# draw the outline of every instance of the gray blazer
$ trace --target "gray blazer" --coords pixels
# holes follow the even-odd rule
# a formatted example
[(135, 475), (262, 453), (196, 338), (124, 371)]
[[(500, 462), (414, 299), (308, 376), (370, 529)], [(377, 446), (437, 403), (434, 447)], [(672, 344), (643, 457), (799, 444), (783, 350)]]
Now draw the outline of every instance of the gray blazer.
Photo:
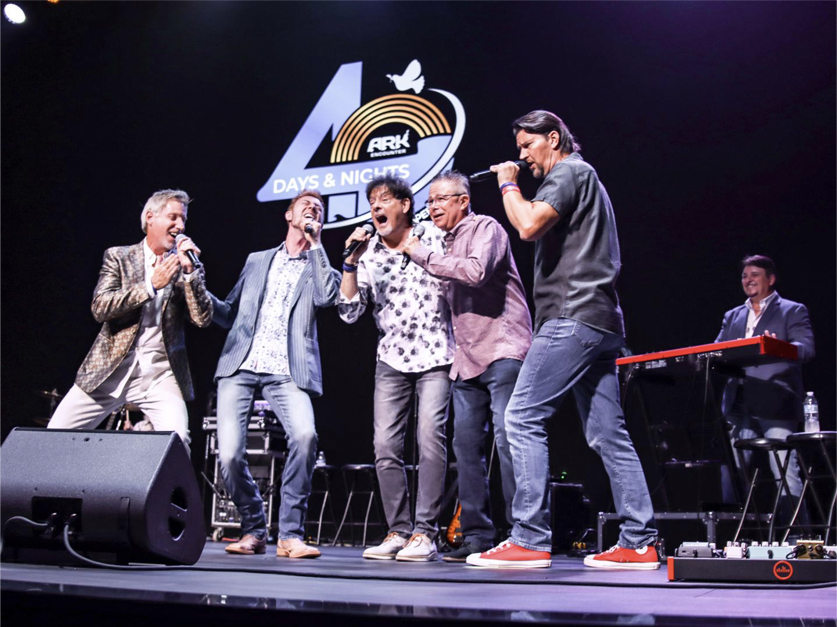
[[(296, 385), (313, 396), (322, 396), (322, 372), (315, 317), (317, 308), (335, 306), (339, 295), (340, 274), (330, 266), (325, 250), (321, 247), (307, 252), (308, 262), (299, 279), (291, 301), (288, 331), (288, 352), (291, 377)], [(277, 248), (250, 254), (235, 286), (223, 302), (210, 293), (213, 305), (213, 321), (224, 328), (230, 329), (215, 374), (215, 379), (232, 375), (237, 372), (249, 353), (254, 335), (257, 320), (266, 288), (268, 271), (275, 254), (284, 247), (284, 243)]]

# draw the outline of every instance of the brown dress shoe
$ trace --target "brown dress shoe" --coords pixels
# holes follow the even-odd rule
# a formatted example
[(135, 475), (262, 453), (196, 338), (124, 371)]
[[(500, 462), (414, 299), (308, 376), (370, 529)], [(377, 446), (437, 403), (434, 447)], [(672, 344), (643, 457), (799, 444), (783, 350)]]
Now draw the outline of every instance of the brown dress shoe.
[(298, 538), (292, 538), (285, 540), (279, 540), (277, 544), (277, 557), (304, 558), (316, 558), (322, 554), (317, 548), (307, 545)]
[(242, 554), (246, 555), (261, 554), (265, 553), (266, 545), (266, 538), (262, 538), (260, 539), (251, 534), (246, 534), (242, 539), (227, 546), (224, 550), (228, 553), (235, 554)]

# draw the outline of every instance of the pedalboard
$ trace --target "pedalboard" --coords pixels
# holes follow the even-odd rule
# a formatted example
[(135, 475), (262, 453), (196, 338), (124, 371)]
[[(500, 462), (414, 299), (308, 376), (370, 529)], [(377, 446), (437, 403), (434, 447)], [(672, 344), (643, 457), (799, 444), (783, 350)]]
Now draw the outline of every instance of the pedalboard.
[(669, 557), (667, 561), (669, 581), (737, 582), (802, 584), (815, 583), (837, 583), (837, 547), (827, 546), (820, 540), (800, 540), (795, 544), (772, 542), (753, 543), (741, 542), (729, 543), (723, 551), (716, 550), (714, 544), (701, 542), (684, 542), (677, 550), (674, 557)]

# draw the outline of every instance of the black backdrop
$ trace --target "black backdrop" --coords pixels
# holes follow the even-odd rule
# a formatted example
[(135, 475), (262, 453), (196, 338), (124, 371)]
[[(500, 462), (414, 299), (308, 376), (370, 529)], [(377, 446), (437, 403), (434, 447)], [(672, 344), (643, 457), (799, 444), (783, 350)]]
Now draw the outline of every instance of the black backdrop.
[[(835, 428), (835, 5), (831, 2), (478, 3), (346, 2), (62, 2), (56, 4), (21, 2), (29, 17), (24, 26), (2, 25), (2, 434), (47, 413), (35, 390), (67, 390), (98, 329), (88, 310), (104, 248), (140, 241), (139, 216), (143, 202), (156, 189), (181, 186), (197, 199), (191, 207), (188, 232), (203, 249), (210, 289), (222, 296), (232, 287), (248, 253), (276, 245), (284, 237), (283, 202), (259, 203), (255, 198), (340, 64), (361, 60), (381, 73), (400, 70), (416, 57), (433, 84), (459, 96), (468, 120), (455, 165), (466, 173), (515, 156), (510, 121), (533, 108), (548, 108), (563, 117), (580, 139), (585, 158), (596, 167), (614, 202), (622, 243), (623, 272), (619, 285), (630, 348), (639, 353), (713, 341), (724, 311), (743, 302), (737, 263), (744, 254), (770, 254), (779, 265), (781, 294), (810, 305), (819, 356), (805, 368), (806, 387), (819, 396), (823, 428)], [(315, 403), (321, 446), (333, 462), (371, 462), (371, 407), (376, 333), (370, 317), (349, 328), (330, 310), (319, 318), (326, 396)], [(601, 482), (601, 470), (582, 443), (570, 402), (552, 426), (553, 467), (580, 481)], [(187, 340), (199, 398), (190, 408), (196, 450), (203, 451), (199, 423), (225, 333), (214, 326), (208, 330), (189, 329)], [(474, 189), (474, 208), (506, 222), (494, 184)], [(513, 238), (515, 255), (528, 289), (531, 285), (532, 247)], [(346, 229), (326, 231), (325, 248), (336, 266)], [(528, 179), (523, 190), (530, 196), (535, 184)]]

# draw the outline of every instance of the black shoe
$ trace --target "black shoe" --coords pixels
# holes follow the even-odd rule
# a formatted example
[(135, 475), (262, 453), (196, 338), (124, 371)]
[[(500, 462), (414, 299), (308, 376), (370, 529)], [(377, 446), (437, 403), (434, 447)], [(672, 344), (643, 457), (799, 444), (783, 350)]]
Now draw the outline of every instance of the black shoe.
[(487, 550), (491, 546), (484, 546), (473, 543), (465, 543), (457, 549), (442, 555), (442, 560), (448, 562), (459, 562), (464, 563), (469, 555), (475, 553), (480, 553)]

